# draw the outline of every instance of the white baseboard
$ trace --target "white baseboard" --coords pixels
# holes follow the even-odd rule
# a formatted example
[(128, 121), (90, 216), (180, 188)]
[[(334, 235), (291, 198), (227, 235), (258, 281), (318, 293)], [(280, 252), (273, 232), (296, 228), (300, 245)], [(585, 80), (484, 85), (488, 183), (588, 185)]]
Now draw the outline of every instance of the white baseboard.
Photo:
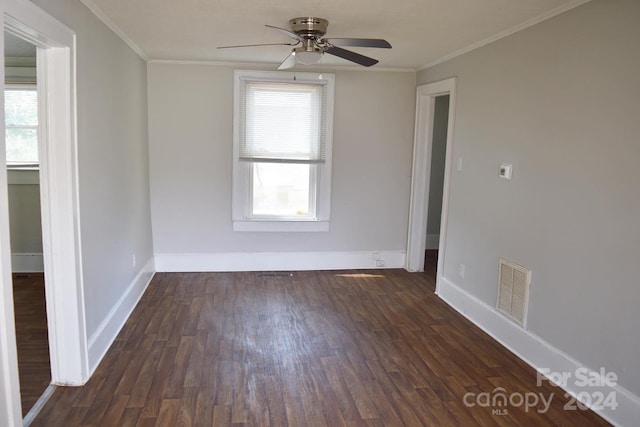
[(230, 253), (176, 254), (159, 253), (155, 255), (155, 269), (159, 272), (218, 271), (270, 271), (315, 270), (368, 269), (383, 268), (403, 268), (405, 263), (405, 251), (363, 251), (361, 252), (280, 252), (258, 253)]
[(429, 250), (438, 249), (439, 247), (440, 234), (427, 234), (425, 249)]
[[(588, 378), (602, 378), (599, 372), (594, 371), (548, 343), (531, 332), (521, 328), (500, 314), (493, 308), (457, 286), (447, 279), (440, 277), (439, 297), (503, 345), (517, 356), (537, 370), (546, 369), (556, 373), (576, 373), (578, 369), (588, 370)], [(640, 413), (640, 398), (619, 385), (600, 387), (596, 389), (606, 395), (612, 392), (615, 393), (618, 405), (615, 410), (608, 408), (601, 409), (593, 408), (598, 414), (614, 425), (625, 426), (637, 425), (638, 417)], [(562, 388), (573, 396), (577, 396), (579, 392), (593, 393), (594, 387), (580, 387), (573, 381), (568, 381)]]
[(17, 273), (39, 273), (44, 272), (43, 253), (14, 253), (11, 255), (12, 263), (12, 272)]
[(154, 261), (151, 257), (135, 277), (121, 297), (107, 315), (89, 339), (88, 347), (90, 376), (91, 376), (131, 314), (136, 306), (154, 275)]

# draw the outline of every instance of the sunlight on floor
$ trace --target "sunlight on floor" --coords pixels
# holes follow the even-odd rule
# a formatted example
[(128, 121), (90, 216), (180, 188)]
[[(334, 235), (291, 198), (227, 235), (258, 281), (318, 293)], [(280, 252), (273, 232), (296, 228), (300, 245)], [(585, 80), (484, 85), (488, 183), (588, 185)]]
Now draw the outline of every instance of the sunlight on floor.
[(335, 276), (339, 277), (360, 278), (384, 278), (385, 276), (381, 274), (377, 274), (359, 273), (353, 273), (349, 274), (338, 274)]

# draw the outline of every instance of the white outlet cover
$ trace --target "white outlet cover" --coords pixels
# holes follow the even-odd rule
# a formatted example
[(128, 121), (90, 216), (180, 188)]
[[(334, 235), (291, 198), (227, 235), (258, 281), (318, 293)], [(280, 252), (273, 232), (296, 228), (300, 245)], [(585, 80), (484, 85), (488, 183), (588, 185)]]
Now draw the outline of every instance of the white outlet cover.
[(512, 166), (513, 165), (504, 163), (500, 165), (499, 174), (499, 176), (504, 179), (511, 180), (512, 174)]

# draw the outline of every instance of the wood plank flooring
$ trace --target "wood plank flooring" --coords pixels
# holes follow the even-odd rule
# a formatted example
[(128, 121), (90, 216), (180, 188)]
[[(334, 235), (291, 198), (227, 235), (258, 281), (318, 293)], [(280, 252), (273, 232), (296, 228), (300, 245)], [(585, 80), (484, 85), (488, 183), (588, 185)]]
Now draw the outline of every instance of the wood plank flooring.
[(430, 280), (427, 281), (427, 287), (433, 291), (435, 291), (435, 285), (437, 270), (438, 255), (439, 251), (437, 250), (426, 250), (425, 253), (424, 274), (426, 274)]
[(39, 398), (50, 383), (51, 376), (50, 371), (50, 366), (44, 283), (44, 277), (42, 273), (15, 273), (13, 277), (13, 287), (19, 374), (22, 411), (24, 416)]
[[(284, 273), (157, 273), (142, 299), (90, 381), (83, 388), (59, 387), (32, 425), (37, 426), (371, 426), (571, 425), (590, 426), (609, 425), (591, 411), (563, 411), (563, 391), (547, 384), (537, 388), (535, 372), (435, 296), (431, 275), (395, 270)], [(492, 414), (492, 408), (464, 405), (466, 393), (490, 392), (503, 386), (507, 394), (532, 392), (555, 396), (547, 413), (538, 413), (537, 408), (507, 407), (503, 415)]]

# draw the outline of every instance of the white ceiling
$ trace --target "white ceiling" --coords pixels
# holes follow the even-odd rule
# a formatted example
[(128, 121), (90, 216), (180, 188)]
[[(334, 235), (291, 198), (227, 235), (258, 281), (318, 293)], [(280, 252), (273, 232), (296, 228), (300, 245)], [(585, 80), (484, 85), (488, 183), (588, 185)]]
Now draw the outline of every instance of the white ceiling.
[[(159, 60), (268, 63), (279, 64), (288, 54), (291, 48), (284, 46), (229, 49), (217, 50), (217, 46), (242, 44), (290, 42), (287, 37), (271, 29), (265, 28), (264, 24), (288, 28), (288, 19), (300, 16), (322, 17), (330, 20), (326, 37), (384, 38), (390, 42), (394, 49), (353, 48), (353, 50), (380, 60), (376, 68), (419, 69), (537, 22), (584, 3), (589, 0), (395, 0), (239, 0), (81, 0), (147, 59)], [(325, 54), (321, 63), (349, 67), (351, 62)]]

